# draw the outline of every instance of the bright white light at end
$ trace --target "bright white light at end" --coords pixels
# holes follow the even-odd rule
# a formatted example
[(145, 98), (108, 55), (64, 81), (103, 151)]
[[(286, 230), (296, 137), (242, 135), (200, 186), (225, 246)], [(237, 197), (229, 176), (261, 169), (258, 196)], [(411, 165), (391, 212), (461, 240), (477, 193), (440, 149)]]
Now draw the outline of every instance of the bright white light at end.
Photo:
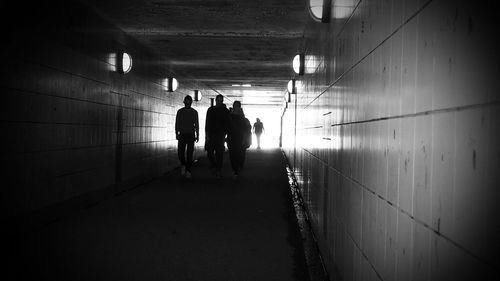
[(132, 66), (132, 59), (128, 53), (123, 53), (122, 62), (122, 67), (123, 73), (127, 73), (131, 70)]
[(299, 74), (300, 68), (300, 56), (299, 54), (295, 56), (293, 60), (293, 68), (295, 73)]
[(240, 86), (245, 87), (251, 87), (251, 84), (243, 84)]

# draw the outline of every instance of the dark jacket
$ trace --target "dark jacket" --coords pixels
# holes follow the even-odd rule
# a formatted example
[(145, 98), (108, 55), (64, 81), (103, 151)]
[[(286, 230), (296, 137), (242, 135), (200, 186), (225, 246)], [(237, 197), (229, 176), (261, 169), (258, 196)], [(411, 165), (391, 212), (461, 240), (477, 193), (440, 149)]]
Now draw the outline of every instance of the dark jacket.
[(198, 118), (198, 114), (196, 110), (192, 108), (187, 108), (185, 107), (178, 110), (176, 115), (175, 126), (175, 132), (184, 133), (196, 133), (197, 136), (198, 134), (199, 129)]
[(207, 110), (205, 127), (205, 131), (207, 135), (216, 134), (227, 134), (228, 130), (229, 122), (229, 111), (224, 104), (223, 106), (212, 106)]
[(227, 143), (229, 148), (248, 148), (249, 146), (248, 141), (248, 137), (251, 136), (251, 126), (249, 120), (242, 115), (230, 114), (229, 117), (229, 127), (227, 139)]

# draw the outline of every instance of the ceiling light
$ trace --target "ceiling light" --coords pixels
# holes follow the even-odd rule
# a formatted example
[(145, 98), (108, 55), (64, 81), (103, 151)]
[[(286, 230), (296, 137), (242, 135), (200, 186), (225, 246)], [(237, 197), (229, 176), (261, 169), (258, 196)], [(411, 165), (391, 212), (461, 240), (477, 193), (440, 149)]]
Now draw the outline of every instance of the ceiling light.
[(331, 11), (331, 4), (332, 0), (309, 0), (309, 10), (311, 15), (314, 20), (319, 22), (328, 23), (330, 19)]
[(293, 68), (296, 74), (302, 75), (304, 74), (305, 62), (305, 55), (302, 53), (296, 55), (293, 60)]
[(119, 73), (124, 74), (129, 73), (132, 68), (132, 57), (127, 53), (119, 53), (117, 57), (116, 55), (116, 61), (117, 69)]
[(177, 89), (178, 85), (178, 81), (174, 78), (172, 77), (170, 77), (164, 80), (164, 85), (165, 89), (169, 92), (173, 92)]
[(251, 84), (243, 84), (240, 86), (245, 87), (251, 87)]
[(287, 87), (288, 93), (292, 93), (296, 94), (296, 80), (294, 79), (292, 79), (288, 82)]
[(194, 98), (193, 100), (197, 102), (198, 101), (200, 101), (202, 97), (201, 91), (199, 90), (194, 90)]

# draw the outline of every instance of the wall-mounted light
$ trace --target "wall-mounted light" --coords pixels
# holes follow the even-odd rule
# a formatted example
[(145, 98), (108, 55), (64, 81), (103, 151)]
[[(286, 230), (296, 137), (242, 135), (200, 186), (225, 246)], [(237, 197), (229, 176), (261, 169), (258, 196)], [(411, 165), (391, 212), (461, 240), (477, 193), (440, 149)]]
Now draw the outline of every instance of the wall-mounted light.
[(300, 75), (304, 75), (305, 63), (305, 55), (302, 53), (296, 55), (293, 60), (293, 68), (296, 74)]
[(318, 22), (327, 23), (330, 21), (331, 9), (332, 0), (309, 0), (309, 9), (311, 16), (314, 20)]
[(292, 94), (296, 94), (296, 81), (295, 79), (291, 79), (288, 83), (287, 86), (287, 90), (289, 94), (294, 93)]
[(202, 97), (201, 91), (199, 90), (194, 90), (194, 99), (192, 100), (196, 101), (200, 101)]
[(301, 81), (297, 81), (296, 79), (292, 79), (288, 82), (287, 87), (287, 89), (288, 93), (293, 94), (297, 94), (297, 88), (302, 86)]
[(118, 53), (118, 55), (116, 57), (116, 61), (117, 71), (122, 74), (125, 74), (129, 72), (132, 68), (132, 58), (128, 53), (122, 52), (124, 53)]
[(174, 78), (172, 77), (168, 77), (170, 78), (166, 78), (163, 83), (165, 88), (168, 92), (173, 92), (177, 89), (178, 85), (178, 81)]

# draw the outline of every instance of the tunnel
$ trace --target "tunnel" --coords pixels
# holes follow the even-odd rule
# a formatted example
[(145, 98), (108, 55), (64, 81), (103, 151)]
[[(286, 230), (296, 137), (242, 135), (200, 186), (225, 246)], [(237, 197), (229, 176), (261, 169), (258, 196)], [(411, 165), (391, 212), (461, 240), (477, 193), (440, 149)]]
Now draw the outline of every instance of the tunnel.
[[(30, 1), (1, 0), (0, 4), (2, 28), (2, 74), (0, 78), (2, 97), (2, 193), (3, 249), (7, 280), (300, 280), (344, 281), (499, 280), (500, 118), (500, 64), (496, 9), (491, 3), (454, 0), (64, 0)], [(252, 126), (258, 117), (265, 125), (259, 149), (254, 134), (239, 178), (231, 177), (230, 159), (226, 147), (221, 179), (210, 173), (206, 150), (206, 116), (220, 94), (229, 108), (238, 100)], [(199, 118), (199, 141), (195, 143), (191, 178), (183, 177), (177, 152), (176, 115), (186, 96), (191, 96)]]

